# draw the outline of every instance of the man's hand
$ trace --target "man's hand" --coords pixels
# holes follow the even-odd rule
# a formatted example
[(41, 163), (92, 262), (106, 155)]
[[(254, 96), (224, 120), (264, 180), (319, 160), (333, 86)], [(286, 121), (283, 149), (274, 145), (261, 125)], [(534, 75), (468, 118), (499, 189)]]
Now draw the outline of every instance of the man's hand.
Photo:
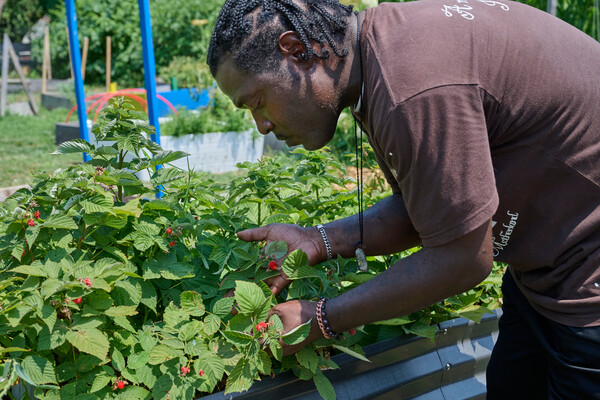
[[(306, 254), (310, 265), (315, 265), (322, 261), (326, 260), (325, 249), (322, 239), (317, 229), (313, 227), (305, 228), (297, 225), (273, 223), (262, 227), (250, 229), (238, 232), (237, 234), (240, 239), (248, 242), (257, 241), (265, 241), (267, 244), (275, 241), (286, 241), (288, 248), (288, 254), (300, 248)], [(269, 287), (274, 295), (278, 295), (281, 291), (291, 283), (283, 271), (281, 271), (281, 275), (267, 279), (265, 282)], [(281, 266), (282, 259), (278, 261), (278, 266)]]
[(283, 324), (283, 332), (284, 334), (312, 319), (311, 326), (308, 338), (302, 342), (296, 345), (287, 345), (281, 341), (283, 355), (290, 355), (302, 349), (302, 348), (323, 336), (319, 328), (316, 317), (316, 302), (297, 300), (291, 301), (279, 304), (271, 309), (269, 313), (269, 317), (274, 314), (278, 315)]

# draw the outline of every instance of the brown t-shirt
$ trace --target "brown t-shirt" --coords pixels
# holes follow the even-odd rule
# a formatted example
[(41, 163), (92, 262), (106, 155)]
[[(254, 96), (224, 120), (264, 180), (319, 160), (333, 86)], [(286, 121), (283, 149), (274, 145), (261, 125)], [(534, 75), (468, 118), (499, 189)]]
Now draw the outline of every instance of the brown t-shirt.
[(422, 0), (417, 2), (385, 4), (366, 10), (361, 36), (364, 89), (359, 117), (394, 192), (402, 194), (411, 219), (425, 246), (439, 246), (460, 237), (493, 218), (494, 259), (510, 264), (518, 284), (535, 309), (552, 320), (572, 326), (600, 326), (600, 44), (577, 29), (544, 12), (516, 2), (483, 0)]

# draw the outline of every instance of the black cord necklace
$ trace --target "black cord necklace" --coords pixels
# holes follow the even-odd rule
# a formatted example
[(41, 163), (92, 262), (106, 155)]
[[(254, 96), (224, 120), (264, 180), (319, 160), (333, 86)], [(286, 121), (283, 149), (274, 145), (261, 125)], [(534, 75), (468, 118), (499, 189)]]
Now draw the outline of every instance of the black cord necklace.
[[(354, 126), (354, 133), (356, 144), (356, 158), (357, 180), (358, 212), (360, 240), (354, 244), (356, 261), (360, 271), (368, 271), (368, 263), (363, 248), (364, 230), (363, 207), (363, 164), (362, 125), (360, 128), (360, 138), (357, 132), (357, 120), (355, 115), (353, 112)], [(362, 99), (364, 91), (362, 56), (360, 37), (360, 32), (361, 30), (358, 11), (356, 12), (357, 28), (357, 45), (359, 57), (361, 84), (361, 93), (358, 101), (353, 111), (358, 112), (360, 111)]]

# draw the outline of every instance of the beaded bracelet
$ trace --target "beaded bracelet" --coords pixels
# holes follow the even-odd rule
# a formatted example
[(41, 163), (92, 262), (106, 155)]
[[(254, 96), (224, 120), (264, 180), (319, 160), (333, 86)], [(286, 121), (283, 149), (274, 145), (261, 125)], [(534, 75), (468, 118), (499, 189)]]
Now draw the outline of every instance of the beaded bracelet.
[(336, 338), (339, 334), (335, 332), (330, 329), (327, 318), (326, 320), (325, 304), (327, 300), (325, 297), (321, 297), (317, 304), (316, 311), (316, 316), (318, 325), (323, 335), (327, 339)]

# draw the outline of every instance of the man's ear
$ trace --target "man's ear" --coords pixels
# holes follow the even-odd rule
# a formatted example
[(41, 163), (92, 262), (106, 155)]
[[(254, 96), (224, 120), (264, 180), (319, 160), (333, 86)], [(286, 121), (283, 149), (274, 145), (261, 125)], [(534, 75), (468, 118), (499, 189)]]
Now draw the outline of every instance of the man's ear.
[(297, 32), (293, 31), (286, 31), (280, 35), (278, 43), (279, 49), (282, 54), (284, 58), (288, 58), (296, 63), (301, 64), (305, 67), (310, 67), (313, 61), (312, 57), (308, 60), (304, 60), (305, 54), (307, 53), (307, 49), (302, 42)]

